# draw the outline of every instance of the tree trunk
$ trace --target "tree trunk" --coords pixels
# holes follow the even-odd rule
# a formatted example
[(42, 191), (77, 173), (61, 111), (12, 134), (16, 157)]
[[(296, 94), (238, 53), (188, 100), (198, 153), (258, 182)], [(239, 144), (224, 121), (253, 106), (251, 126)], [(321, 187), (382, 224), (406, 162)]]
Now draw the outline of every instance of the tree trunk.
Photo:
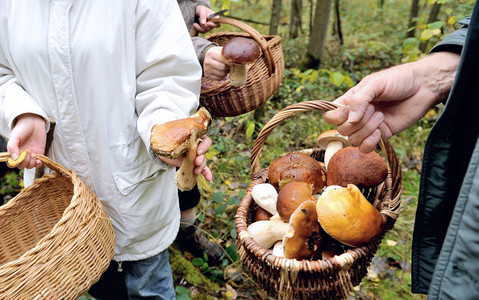
[[(438, 18), (439, 14), (442, 4), (441, 4), (437, 2), (435, 3), (434, 3), (431, 9), (428, 17), (427, 24), (429, 24), (438, 21)], [(421, 43), (419, 47), (422, 52), (425, 52), (429, 43), (429, 41), (427, 40), (422, 42)]]
[(305, 68), (318, 68), (321, 63), (321, 60), (326, 40), (328, 28), (331, 9), (332, 0), (317, 0), (316, 4), (312, 30), (310, 33), (308, 47), (305, 64)]
[(290, 38), (297, 38), (302, 30), (302, 14), (303, 0), (292, 0), (291, 3), (291, 7), (290, 26), (290, 30), (289, 32)]
[(309, 14), (309, 32), (312, 32), (313, 26), (313, 22), (314, 16), (313, 11), (314, 13), (314, 0), (309, 0), (310, 7)]
[(417, 20), (419, 14), (419, 10), (420, 0), (412, 0), (411, 8), (410, 13), (408, 25), (408, 29), (407, 36), (408, 38), (415, 37), (416, 32)]
[(272, 35), (277, 35), (281, 16), (282, 2), (282, 0), (273, 0), (272, 6), (272, 10), (270, 22), (269, 34)]
[(380, 0), (378, 1), (379, 3), (378, 2), (380, 9), (383, 9), (385, 2), (385, 0)]
[(336, 29), (340, 43), (340, 45), (342, 45), (344, 44), (344, 40), (342, 30), (341, 20), (340, 9), (340, 0), (335, 0), (335, 10), (336, 24)]

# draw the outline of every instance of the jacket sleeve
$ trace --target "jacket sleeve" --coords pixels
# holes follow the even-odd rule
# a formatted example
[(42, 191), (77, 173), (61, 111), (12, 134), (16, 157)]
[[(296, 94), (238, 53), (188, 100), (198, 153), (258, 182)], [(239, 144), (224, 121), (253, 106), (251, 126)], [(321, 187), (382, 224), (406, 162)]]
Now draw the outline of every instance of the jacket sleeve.
[(1, 48), (2, 41), (0, 39), (0, 135), (7, 136), (13, 127), (17, 117), (23, 114), (29, 113), (41, 116), (46, 122), (48, 132), (49, 124), (49, 120), (47, 115), (45, 112), (37, 103), (23, 88), (8, 64), (7, 60)]
[(137, 5), (136, 18), (136, 84), (137, 88), (135, 102), (136, 111), (138, 115), (137, 128), (142, 139), (148, 149), (150, 148), (150, 138), (152, 128), (155, 124), (159, 124), (178, 119), (187, 117), (198, 108), (201, 76), (201, 69), (195, 54), (190, 37), (182, 18), (177, 2), (173, 0), (140, 0)]
[(201, 66), (203, 66), (203, 64), (206, 52), (212, 47), (217, 46), (217, 44), (201, 37), (192, 37), (192, 40), (193, 44), (198, 60), (199, 61)]
[(470, 18), (467, 18), (459, 22), (460, 28), (452, 33), (444, 37), (444, 39), (434, 46), (431, 52), (452, 52), (460, 55), (465, 42), (470, 21)]

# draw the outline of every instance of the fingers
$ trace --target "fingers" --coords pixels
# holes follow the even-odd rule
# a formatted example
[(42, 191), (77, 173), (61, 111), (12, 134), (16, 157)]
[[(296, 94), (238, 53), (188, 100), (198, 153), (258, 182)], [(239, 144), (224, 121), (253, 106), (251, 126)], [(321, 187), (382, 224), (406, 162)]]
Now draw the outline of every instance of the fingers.
[(194, 23), (193, 26), (197, 31), (203, 33), (207, 32), (200, 24), (196, 23)]
[(349, 120), (344, 123), (337, 128), (338, 132), (343, 135), (345, 136), (349, 136), (363, 127), (369, 120), (374, 113), (375, 111), (374, 107), (371, 105), (367, 105), (361, 119), (354, 123), (351, 123)]
[(206, 153), (211, 145), (212, 145), (212, 140), (207, 136), (203, 136), (197, 148), (197, 156), (200, 156)]
[(199, 155), (201, 156), (197, 156), (195, 160), (195, 166), (197, 166), (194, 171), (196, 175), (197, 174), (200, 174), (206, 166), (206, 162), (207, 162), (205, 157), (203, 156), (205, 155)]
[(208, 15), (209, 15), (207, 10), (203, 8), (207, 8), (205, 7), (203, 7), (199, 6), (197, 10), (198, 14), (198, 17), (200, 24), (202, 27), (206, 25)]
[(376, 129), (372, 134), (362, 141), (361, 145), (359, 146), (359, 150), (362, 152), (366, 153), (374, 151), (376, 147), (380, 140), (381, 136), (381, 131), (378, 129)]
[(373, 114), (363, 127), (362, 125), (360, 129), (349, 136), (349, 140), (351, 144), (355, 146), (359, 145), (367, 138), (375, 132), (383, 122), (384, 120), (384, 115), (380, 112), (374, 112)]
[(202, 174), (207, 181), (211, 182), (213, 179), (213, 174), (211, 170), (206, 166), (203, 170), (201, 174)]

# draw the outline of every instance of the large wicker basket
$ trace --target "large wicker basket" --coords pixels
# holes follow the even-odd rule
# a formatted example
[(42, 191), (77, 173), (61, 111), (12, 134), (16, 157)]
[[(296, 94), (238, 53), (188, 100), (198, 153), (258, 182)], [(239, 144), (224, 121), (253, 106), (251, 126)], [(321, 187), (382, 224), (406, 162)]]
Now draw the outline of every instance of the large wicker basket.
[(229, 24), (239, 28), (246, 33), (232, 32), (224, 32), (213, 34), (207, 38), (221, 46), (234, 37), (251, 37), (259, 44), (262, 50), (262, 56), (249, 66), (247, 82), (243, 85), (238, 87), (233, 87), (228, 79), (223, 81), (213, 81), (203, 77), (202, 82), (202, 88), (200, 100), (201, 105), (205, 106), (212, 115), (220, 117), (235, 116), (243, 114), (253, 110), (265, 103), (275, 92), (279, 87), (282, 80), (284, 68), (284, 61), (280, 37), (269, 35), (264, 36), (251, 27), (237, 20), (226, 18), (216, 18), (209, 20), (216, 23)]
[[(37, 156), (54, 173), (36, 180), (33, 185), (23, 190), (14, 198), (0, 208), (0, 299), (30, 300), (39, 299), (75, 299), (87, 290), (91, 285), (97, 281), (108, 266), (114, 254), (114, 232), (110, 220), (104, 212), (101, 204), (94, 194), (77, 176), (74, 172), (68, 170), (44, 156)], [(8, 160), (8, 153), (0, 153), (0, 162)]]
[[(252, 222), (254, 205), (251, 195), (251, 188), (257, 184), (267, 182), (267, 169), (260, 170), (259, 160), (265, 140), (273, 130), (286, 119), (299, 113), (318, 110), (323, 112), (336, 108), (334, 104), (325, 101), (317, 100), (299, 103), (287, 107), (275, 115), (262, 129), (252, 149), (252, 168), (253, 180), (246, 195), (242, 200), (235, 217), (236, 229), (238, 233), (237, 243), (239, 255), (244, 266), (253, 276), (257, 283), (271, 295), (283, 299), (341, 299), (347, 297), (354, 286), (358, 285), (367, 272), (367, 268), (380, 243), (382, 236), (361, 247), (351, 248), (331, 259), (325, 260), (304, 260), (300, 261), (273, 256), (271, 250), (261, 248), (252, 238), (247, 231), (247, 226)], [(386, 179), (380, 186), (370, 189), (362, 189), (363, 194), (379, 209), (381, 213), (387, 216), (388, 222), (386, 230), (391, 229), (399, 213), (401, 188), (401, 172), (398, 160), (391, 146), (385, 141), (381, 141), (381, 150), (387, 161), (389, 173)], [(308, 149), (303, 151), (319, 161), (324, 157), (324, 149)]]

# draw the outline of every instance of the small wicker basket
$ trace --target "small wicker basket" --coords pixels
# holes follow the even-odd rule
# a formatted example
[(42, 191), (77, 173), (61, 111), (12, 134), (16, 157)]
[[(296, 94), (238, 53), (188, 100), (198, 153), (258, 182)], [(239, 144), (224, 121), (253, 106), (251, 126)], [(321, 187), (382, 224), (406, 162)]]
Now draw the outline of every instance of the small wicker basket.
[[(263, 146), (267, 138), (274, 128), (290, 117), (302, 112), (317, 111), (325, 112), (336, 108), (335, 104), (325, 101), (317, 100), (304, 102), (288, 106), (275, 115), (262, 129), (252, 149), (252, 168), (253, 180), (246, 195), (242, 200), (235, 217), (236, 229), (238, 233), (237, 244), (239, 255), (244, 266), (253, 276), (257, 283), (271, 295), (280, 299), (341, 299), (347, 297), (354, 286), (359, 284), (362, 278), (366, 275), (368, 267), (379, 245), (383, 235), (363, 246), (350, 249), (332, 259), (324, 260), (296, 260), (273, 256), (272, 251), (261, 247), (252, 239), (247, 230), (248, 225), (253, 221), (253, 210), (255, 205), (251, 195), (251, 190), (254, 185), (267, 182), (267, 169), (260, 170), (259, 161)], [(401, 188), (401, 171), (398, 160), (390, 144), (383, 140), (380, 144), (382, 152), (386, 158), (388, 169), (388, 176), (382, 184), (374, 188), (361, 190), (367, 199), (373, 203), (388, 220), (386, 230), (391, 229), (399, 213)], [(324, 149), (309, 149), (301, 151), (320, 161), (324, 155)]]
[(247, 82), (243, 85), (239, 87), (232, 87), (229, 80), (219, 81), (213, 81), (203, 77), (202, 82), (202, 88), (200, 100), (201, 105), (205, 106), (212, 115), (219, 117), (235, 116), (243, 114), (253, 110), (265, 103), (276, 91), (279, 87), (283, 78), (284, 62), (281, 40), (279, 36), (268, 35), (264, 36), (251, 27), (237, 20), (228, 18), (214, 18), (209, 20), (216, 23), (233, 25), (246, 33), (228, 32), (223, 32), (214, 34), (208, 37), (209, 40), (218, 44), (222, 45), (234, 37), (251, 37), (259, 44), (262, 50), (262, 55), (253, 64), (249, 65)]
[[(30, 300), (37, 299), (76, 299), (98, 280), (109, 264), (114, 254), (114, 233), (110, 219), (103, 210), (100, 202), (95, 195), (77, 176), (74, 172), (68, 170), (44, 156), (37, 156), (46, 166), (56, 172), (36, 180), (32, 186), (24, 189), (14, 198), (0, 208), (0, 299)], [(9, 153), (0, 153), (0, 162), (8, 161)]]

